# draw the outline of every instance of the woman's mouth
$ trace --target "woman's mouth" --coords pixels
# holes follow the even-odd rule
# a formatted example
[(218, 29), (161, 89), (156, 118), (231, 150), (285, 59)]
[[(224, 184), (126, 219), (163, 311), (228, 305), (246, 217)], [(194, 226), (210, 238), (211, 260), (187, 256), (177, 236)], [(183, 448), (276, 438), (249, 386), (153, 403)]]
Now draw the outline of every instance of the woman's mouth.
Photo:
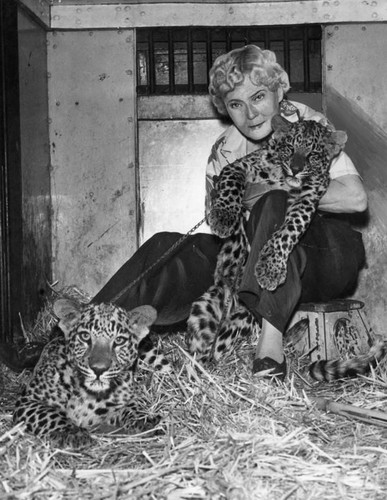
[(248, 127), (252, 130), (254, 130), (259, 129), (264, 123), (263, 121), (262, 123), (256, 125), (252, 125)]

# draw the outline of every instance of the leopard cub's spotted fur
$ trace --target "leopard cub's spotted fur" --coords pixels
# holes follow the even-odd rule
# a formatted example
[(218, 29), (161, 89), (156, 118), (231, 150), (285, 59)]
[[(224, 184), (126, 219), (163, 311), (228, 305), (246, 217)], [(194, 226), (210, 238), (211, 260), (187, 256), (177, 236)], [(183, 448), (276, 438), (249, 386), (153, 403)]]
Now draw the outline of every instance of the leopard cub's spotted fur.
[[(289, 194), (289, 203), (284, 223), (272, 236), (262, 250), (256, 269), (256, 278), (263, 289), (274, 290), (286, 279), (287, 258), (307, 228), (320, 200), (329, 185), (329, 168), (332, 160), (343, 148), (347, 138), (345, 132), (335, 131), (314, 121), (302, 121), (290, 123), (278, 116), (273, 118), (273, 134), (266, 146), (223, 168), (215, 183), (209, 222), (213, 232), (225, 240), (217, 261), (214, 284), (193, 304), (188, 322), (187, 341), (189, 351), (201, 360), (211, 359), (218, 361), (234, 348), (239, 339), (259, 332), (258, 322), (239, 300), (237, 293), (246, 260), (250, 249), (244, 228), (244, 211), (242, 203), (246, 183), (262, 183), (286, 190)], [(367, 354), (347, 360), (321, 361), (312, 365), (310, 369), (311, 376), (319, 380), (332, 380), (364, 373), (373, 365), (381, 360), (386, 354), (386, 341), (376, 342)]]
[(209, 222), (213, 233), (223, 238), (227, 237), (235, 232), (243, 211), (242, 201), (247, 183), (256, 183), (267, 184), (288, 191), (288, 208), (283, 225), (272, 235), (261, 251), (255, 272), (259, 284), (262, 288), (272, 291), (285, 281), (287, 260), (294, 247), (298, 242), (310, 223), (320, 200), (326, 191), (329, 183), (329, 170), (332, 159), (341, 152), (347, 139), (346, 132), (335, 131), (315, 121), (299, 121), (292, 124), (278, 115), (272, 119), (273, 133), (266, 146), (223, 168), (215, 183)]
[(149, 419), (140, 411), (134, 386), (134, 372), (138, 356), (138, 347), (141, 340), (148, 335), (150, 325), (156, 320), (156, 310), (150, 306), (141, 306), (129, 312), (111, 304), (92, 304), (80, 306), (66, 299), (60, 299), (54, 303), (54, 311), (59, 319), (59, 327), (65, 335), (56, 337), (46, 345), (30, 381), (17, 402), (14, 414), (14, 422), (24, 422), (28, 431), (42, 437), (47, 437), (60, 446), (81, 446), (90, 443), (90, 429), (102, 425), (123, 427), (127, 429), (142, 430), (153, 427), (159, 418)]

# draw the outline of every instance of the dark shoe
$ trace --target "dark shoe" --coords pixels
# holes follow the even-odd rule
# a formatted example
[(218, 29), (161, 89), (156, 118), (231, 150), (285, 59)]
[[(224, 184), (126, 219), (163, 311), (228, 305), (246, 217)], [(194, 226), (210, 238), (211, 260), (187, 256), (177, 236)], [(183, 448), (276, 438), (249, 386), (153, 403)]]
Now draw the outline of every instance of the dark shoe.
[(16, 344), (0, 343), (0, 361), (13, 371), (20, 372), (26, 369), (32, 369), (37, 363), (45, 344), (41, 342), (29, 342), (19, 349)]
[(266, 357), (262, 359), (256, 358), (253, 363), (253, 374), (263, 377), (267, 378), (276, 379), (282, 381), (285, 379), (287, 371), (286, 358), (281, 364), (269, 357)]

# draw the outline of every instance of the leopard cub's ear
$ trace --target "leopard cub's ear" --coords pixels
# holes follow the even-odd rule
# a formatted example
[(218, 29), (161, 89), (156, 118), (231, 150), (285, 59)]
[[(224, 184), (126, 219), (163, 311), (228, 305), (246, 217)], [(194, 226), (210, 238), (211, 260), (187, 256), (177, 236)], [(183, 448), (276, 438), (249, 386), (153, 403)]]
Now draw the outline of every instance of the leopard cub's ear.
[(79, 321), (81, 314), (81, 306), (77, 303), (69, 299), (62, 298), (54, 301), (53, 308), (54, 314), (58, 317), (59, 321), (58, 325), (66, 336), (74, 325)]
[(338, 130), (339, 131), (333, 131), (332, 133), (330, 142), (332, 147), (330, 153), (330, 157), (333, 158), (335, 157), (343, 150), (348, 138), (346, 132)]
[(271, 120), (271, 124), (273, 131), (273, 137), (276, 139), (280, 138), (283, 135), (289, 132), (289, 130), (291, 127), (291, 122), (290, 122), (281, 116), (281, 115), (278, 114), (273, 116)]

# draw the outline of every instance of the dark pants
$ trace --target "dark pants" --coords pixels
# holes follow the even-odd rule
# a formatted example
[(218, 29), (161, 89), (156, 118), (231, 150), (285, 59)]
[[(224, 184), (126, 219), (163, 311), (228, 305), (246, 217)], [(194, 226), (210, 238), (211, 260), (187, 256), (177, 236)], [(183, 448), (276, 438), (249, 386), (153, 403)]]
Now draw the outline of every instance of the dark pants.
[(251, 249), (240, 288), (239, 297), (258, 319), (265, 318), (283, 333), (290, 318), (299, 302), (322, 302), (343, 297), (349, 294), (356, 286), (359, 269), (363, 266), (365, 257), (361, 234), (353, 230), (349, 224), (343, 221), (317, 213), (306, 232), (289, 257), (286, 281), (273, 292), (260, 289), (254, 274), (255, 266), (261, 249), (272, 233), (280, 227), (284, 219), (287, 206), (287, 193), (283, 191), (271, 191), (263, 196), (254, 206), (246, 226), (246, 231), (251, 245)]
[(160, 325), (156, 330), (163, 330), (162, 325), (174, 325), (177, 330), (189, 315), (192, 303), (206, 291), (213, 283), (213, 275), (216, 264), (217, 255), (222, 244), (222, 240), (210, 234), (195, 234), (186, 238), (183, 243), (175, 249), (173, 253), (168, 255), (137, 283), (128, 289), (118, 298), (116, 296), (153, 264), (183, 236), (179, 233), (160, 232), (154, 235), (141, 246), (135, 253), (115, 274), (92, 300), (97, 303), (106, 302), (113, 302), (128, 310), (141, 305), (149, 304), (156, 308), (158, 315), (155, 325)]
[[(260, 289), (254, 275), (254, 269), (259, 251), (275, 229), (282, 223), (286, 209), (287, 193), (280, 191), (273, 191), (264, 195), (253, 208), (246, 228), (252, 247), (241, 287), (240, 298), (258, 319), (264, 317), (281, 331), (285, 329), (287, 322), (299, 301), (322, 301), (342, 297), (350, 292), (356, 284), (358, 273), (364, 259), (364, 251), (360, 233), (354, 231), (346, 223), (317, 215), (296, 249), (290, 256), (286, 282), (273, 292)], [(113, 302), (129, 310), (137, 306), (147, 304), (153, 305), (159, 313), (155, 324), (159, 330), (168, 325), (179, 328), (189, 315), (191, 304), (211, 286), (218, 253), (223, 241), (213, 235), (197, 234), (190, 236), (174, 252), (159, 263), (136, 284), (117, 297), (125, 288), (169, 249), (182, 235), (178, 233), (161, 232), (156, 234), (143, 244), (131, 258), (123, 265), (94, 298), (93, 302)]]

